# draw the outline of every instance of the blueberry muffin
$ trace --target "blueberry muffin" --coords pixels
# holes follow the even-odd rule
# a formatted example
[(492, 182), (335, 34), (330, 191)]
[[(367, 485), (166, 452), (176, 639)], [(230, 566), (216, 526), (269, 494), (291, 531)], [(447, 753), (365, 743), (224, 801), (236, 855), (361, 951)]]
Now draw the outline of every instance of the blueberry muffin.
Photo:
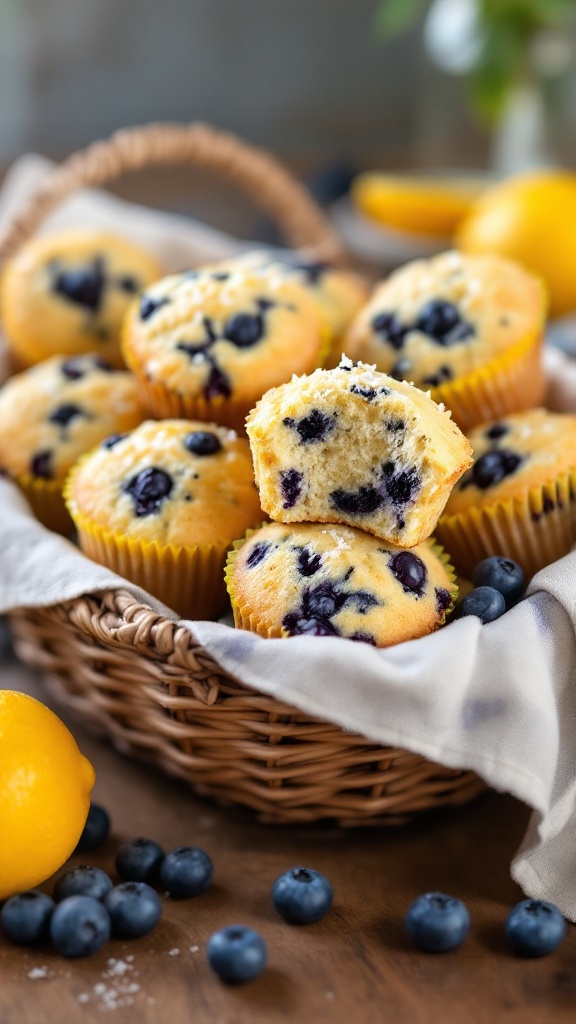
[(80, 545), (88, 556), (141, 586), (185, 618), (208, 618), (218, 613), (225, 599), (223, 569), (228, 547), (248, 529), (262, 520), (247, 441), (222, 426), (191, 421), (168, 420), (160, 422), (146, 421), (130, 434), (110, 438), (82, 459), (71, 472), (65, 490), (68, 509), (77, 527)]
[(133, 243), (116, 235), (94, 230), (72, 230), (42, 236), (27, 243), (5, 267), (0, 288), (0, 305), (4, 332), (15, 363), (24, 366), (32, 365), (56, 354), (79, 354), (97, 351), (114, 366), (123, 367), (119, 346), (120, 329), (125, 312), (136, 294), (162, 274), (162, 270), (152, 255)]
[(437, 529), (437, 536), (450, 552), (460, 572), (469, 576), (478, 560), (493, 555), (500, 555), (518, 560), (528, 578), (545, 565), (565, 555), (576, 541), (576, 416), (537, 409), (509, 416), (477, 428), (469, 434), (474, 454), (474, 464), (453, 490)]
[(206, 268), (167, 277), (148, 289), (129, 311), (123, 334), (123, 353), (128, 364), (139, 378), (145, 402), (151, 414), (157, 417), (178, 416), (211, 420), (242, 430), (247, 413), (268, 388), (288, 380), (294, 372), (309, 372), (320, 363), (325, 347), (326, 332), (315, 306), (304, 289), (272, 269), (256, 272), (241, 267), (224, 269)]
[(354, 317), (368, 300), (369, 294), (368, 285), (360, 275), (350, 270), (338, 267), (326, 262), (315, 260), (293, 251), (284, 249), (254, 250), (226, 262), (223, 266), (240, 266), (254, 270), (273, 268), (305, 288), (317, 306), (320, 315), (328, 327), (330, 338), (330, 352), (329, 359), (332, 365), (337, 364), (341, 356), (344, 333)]
[(356, 529), (307, 523), (290, 525), (272, 523), (264, 526), (236, 545), (228, 560), (226, 577), (237, 626), (269, 637), (292, 636), (303, 634), (314, 636), (339, 636), (383, 647), (430, 633), (443, 623), (456, 595), (454, 576), (441, 550), (428, 541), (408, 551), (395, 547)]
[(66, 475), (77, 459), (109, 435), (120, 434), (137, 426), (143, 418), (136, 381), (131, 374), (113, 369), (96, 354), (68, 358), (54, 357), (11, 378), (0, 392), (0, 465), (22, 488), (38, 518), (47, 526), (60, 532), (69, 532), (72, 526), (63, 502), (62, 489)]
[(544, 382), (540, 351), (545, 309), (544, 293), (542, 283), (515, 263), (496, 256), (466, 257), (456, 252), (447, 252), (428, 260), (413, 261), (395, 272), (376, 289), (370, 301), (358, 315), (348, 333), (344, 348), (349, 357), (370, 363), (399, 380), (411, 381), (424, 390), (430, 389), (434, 399), (446, 405), (463, 431), (476, 424), (536, 405), (543, 398)]
[(272, 519), (282, 522), (346, 523), (402, 547), (412, 547), (431, 535), (455, 482), (471, 464), (470, 447), (463, 434), (447, 415), (425, 394), (407, 383), (395, 381), (366, 365), (343, 359), (338, 369), (320, 370), (267, 392), (247, 419), (247, 428), (262, 506)]

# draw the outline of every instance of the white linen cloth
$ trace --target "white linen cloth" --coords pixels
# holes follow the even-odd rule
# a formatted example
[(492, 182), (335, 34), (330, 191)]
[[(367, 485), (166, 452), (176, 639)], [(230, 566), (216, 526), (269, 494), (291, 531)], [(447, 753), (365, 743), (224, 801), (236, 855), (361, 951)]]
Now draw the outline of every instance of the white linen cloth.
[[(221, 666), (247, 685), (380, 743), (403, 747), (449, 767), (472, 769), (497, 790), (509, 792), (534, 809), (527, 833), (511, 865), (512, 875), (528, 896), (554, 901), (568, 918), (576, 922), (576, 551), (538, 573), (529, 586), (529, 597), (497, 621), (484, 626), (473, 616), (455, 622), (430, 636), (382, 650), (340, 638), (295, 637), (288, 640), (266, 640), (212, 621), (185, 624)], [(71, 543), (47, 531), (34, 518), (14, 485), (0, 479), (0, 612), (27, 606), (47, 606), (84, 594), (121, 585), (157, 609), (177, 618), (150, 596), (84, 557)], [(50, 227), (82, 222), (105, 224), (151, 245), (171, 268), (226, 255), (240, 247), (233, 239), (182, 218), (145, 210), (106, 196), (87, 193), (68, 202), (50, 221)], [(576, 368), (561, 352), (547, 353), (551, 406), (576, 409)], [(46, 173), (47, 161), (27, 157), (12, 172), (0, 197), (0, 222), (8, 215), (13, 203)]]

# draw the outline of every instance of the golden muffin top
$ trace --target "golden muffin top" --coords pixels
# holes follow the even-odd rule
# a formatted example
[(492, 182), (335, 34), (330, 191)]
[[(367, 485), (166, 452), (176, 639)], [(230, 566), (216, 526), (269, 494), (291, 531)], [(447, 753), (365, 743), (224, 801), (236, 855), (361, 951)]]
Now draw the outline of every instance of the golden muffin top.
[(303, 254), (285, 249), (257, 249), (242, 254), (221, 264), (222, 269), (233, 267), (242, 267), (254, 271), (267, 270), (272, 267), (286, 277), (304, 287), (317, 306), (319, 313), (327, 325), (332, 336), (339, 337), (359, 310), (367, 301), (369, 294), (368, 285), (360, 275), (350, 270), (338, 267), (327, 262), (312, 259)]
[(85, 527), (92, 523), (124, 536), (178, 546), (192, 546), (233, 541), (262, 519), (247, 440), (238, 437), (235, 432), (213, 424), (182, 420), (144, 421), (136, 430), (122, 437), (113, 437), (82, 459), (69, 476), (65, 492), (69, 511), (74, 520)]
[(27, 243), (5, 267), (2, 277), (0, 296), (3, 325), (9, 346), (21, 363), (31, 365), (56, 354), (76, 354), (97, 352), (117, 367), (123, 365), (119, 348), (120, 329), (125, 312), (136, 294), (161, 275), (162, 269), (152, 255), (134, 243), (112, 233), (86, 229), (77, 229), (40, 236)]
[(349, 357), (375, 364), (378, 369), (398, 379), (411, 381), (423, 389), (439, 386), (472, 372), (527, 338), (541, 333), (545, 311), (545, 299), (542, 283), (514, 262), (495, 256), (465, 256), (455, 251), (443, 253), (430, 259), (413, 261), (397, 270), (375, 290), (369, 302), (360, 312), (349, 329), (343, 349)]
[(309, 523), (284, 525), (271, 522), (254, 532), (229, 560), (227, 583), (238, 623), (264, 635), (287, 635), (342, 636), (383, 647), (427, 634), (442, 624), (455, 595), (454, 576), (438, 549), (428, 541), (406, 552), (354, 528)]
[(446, 508), (446, 515), (455, 514), (477, 506), (486, 506), (518, 497), (523, 497), (534, 487), (539, 487), (576, 468), (576, 415), (549, 412), (544, 409), (534, 409), (505, 417), (495, 422), (477, 427), (468, 436), (474, 452), (474, 465), (461, 479), (452, 492)]
[(0, 391), (0, 465), (12, 475), (29, 474), (46, 479), (63, 480), (76, 460), (109, 435), (129, 431), (140, 423), (144, 414), (139, 401), (136, 379), (127, 372), (115, 371), (97, 355), (82, 355), (69, 358), (54, 357), (12, 377)]
[(123, 353), (128, 364), (136, 373), (177, 393), (207, 399), (224, 398), (243, 403), (254, 401), (268, 388), (289, 379), (293, 372), (308, 372), (319, 364), (326, 339), (326, 331), (314, 304), (304, 289), (273, 268), (258, 272), (232, 267), (227, 270), (206, 268), (166, 277), (147, 290), (138, 302), (133, 304), (126, 319), (123, 335)]

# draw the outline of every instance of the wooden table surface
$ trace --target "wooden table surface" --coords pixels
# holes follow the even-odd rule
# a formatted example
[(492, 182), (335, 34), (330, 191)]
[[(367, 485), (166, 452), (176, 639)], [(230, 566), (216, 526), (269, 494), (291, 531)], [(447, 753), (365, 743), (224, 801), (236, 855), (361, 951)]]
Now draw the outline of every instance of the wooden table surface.
[[(47, 948), (23, 950), (0, 938), (0, 1024), (87, 1024), (113, 1014), (115, 1020), (143, 1024), (308, 1024), (349, 1024), (445, 1024), (544, 1024), (576, 1020), (576, 927), (569, 926), (567, 938), (556, 954), (530, 962), (511, 955), (502, 931), (508, 909), (523, 896), (509, 876), (509, 863), (522, 837), (529, 811), (510, 797), (490, 792), (465, 808), (435, 814), (400, 828), (339, 831), (331, 827), (274, 827), (261, 825), (242, 811), (222, 809), (193, 795), (185, 786), (124, 758), (75, 723), (70, 723), (81, 748), (97, 768), (95, 799), (108, 807), (114, 831), (103, 849), (72, 858), (70, 864), (91, 863), (113, 873), (114, 855), (120, 844), (139, 835), (154, 838), (168, 849), (184, 843), (204, 847), (214, 860), (215, 882), (202, 896), (186, 901), (163, 900), (163, 921), (149, 936), (129, 942), (113, 940), (96, 955), (82, 960), (66, 960)], [(403, 931), (403, 914), (412, 899), (429, 889), (445, 890), (465, 900), (472, 914), (472, 931), (459, 951), (429, 956), (412, 949)], [(205, 943), (213, 931), (229, 923), (245, 923), (261, 931), (269, 946), (269, 967), (259, 979), (243, 987), (227, 988), (212, 974), (205, 957)], [(333, 909), (321, 922), (305, 927), (288, 926), (274, 913), (269, 894), (273, 881), (284, 870), (298, 864), (316, 868), (330, 877), (336, 894)], [(43, 692), (36, 676), (15, 662), (0, 669), (0, 687), (22, 689), (42, 698)]]

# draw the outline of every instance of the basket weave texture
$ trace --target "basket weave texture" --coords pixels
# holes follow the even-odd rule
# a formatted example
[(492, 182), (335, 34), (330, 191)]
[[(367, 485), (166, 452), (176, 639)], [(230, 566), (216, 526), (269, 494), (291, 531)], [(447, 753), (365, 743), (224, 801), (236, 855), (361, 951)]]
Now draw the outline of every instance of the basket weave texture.
[[(122, 751), (155, 764), (220, 802), (252, 808), (265, 820), (288, 823), (332, 819), (345, 826), (400, 822), (422, 810), (467, 802), (486, 786), (474, 773), (443, 768), (409, 752), (380, 745), (299, 712), (269, 696), (249, 689), (221, 669), (183, 626), (138, 603), (127, 590), (114, 590), (46, 608), (20, 610), (11, 617), (18, 655), (42, 672), (51, 695), (92, 729), (107, 737)], [(288, 242), (316, 258), (340, 261), (345, 257), (338, 238), (312, 198), (273, 157), (205, 124), (155, 125), (125, 130), (68, 158), (18, 211), (0, 239), (0, 262), (15, 253), (60, 202), (79, 188), (103, 184), (126, 172), (149, 166), (181, 163), (199, 166), (231, 180), (276, 221)]]

